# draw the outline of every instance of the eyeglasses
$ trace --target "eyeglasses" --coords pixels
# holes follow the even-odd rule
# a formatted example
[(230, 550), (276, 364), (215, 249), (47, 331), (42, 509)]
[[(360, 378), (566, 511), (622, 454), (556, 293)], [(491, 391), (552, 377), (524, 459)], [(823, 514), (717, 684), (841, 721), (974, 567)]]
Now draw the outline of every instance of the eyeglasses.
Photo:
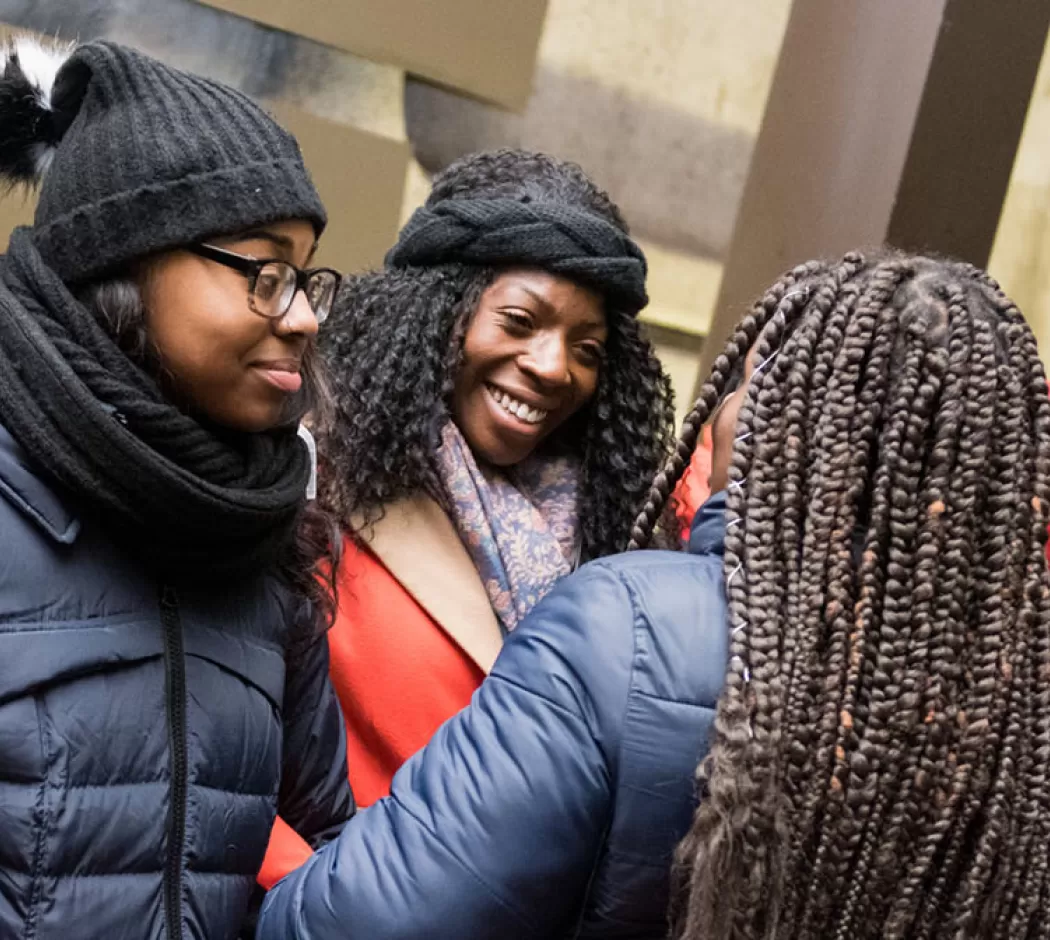
[(323, 323), (330, 313), (341, 278), (340, 273), (328, 268), (302, 270), (288, 262), (276, 259), (255, 259), (207, 244), (198, 244), (186, 248), (189, 252), (236, 270), (249, 280), (249, 307), (257, 314), (270, 319), (279, 319), (287, 313), (299, 291), (303, 291), (318, 323)]

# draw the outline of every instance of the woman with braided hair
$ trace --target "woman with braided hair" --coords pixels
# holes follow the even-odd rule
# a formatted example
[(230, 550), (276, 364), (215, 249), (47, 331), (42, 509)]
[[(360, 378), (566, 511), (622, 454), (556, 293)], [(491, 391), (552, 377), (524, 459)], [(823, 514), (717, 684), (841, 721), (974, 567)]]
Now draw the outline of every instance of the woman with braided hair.
[(987, 276), (965, 265), (892, 255), (872, 260), (851, 254), (836, 266), (803, 265), (776, 284), (736, 332), (687, 422), (687, 433), (634, 530), (634, 544), (643, 546), (702, 424), (724, 392), (728, 377), (749, 348), (748, 385), (734, 393), (715, 422), (714, 486), (727, 481), (725, 559), (731, 630), (728, 668), (710, 753), (701, 768), (703, 799), (677, 857), (673, 936), (683, 938), (1019, 938), (1045, 936), (1050, 927), (1048, 864), (1050, 825), (1050, 594), (1044, 557), (1050, 488), (1050, 403), (1034, 339), (1021, 315)]
[(509, 638), (482, 689), (395, 777), (391, 796), (356, 816), (336, 841), (270, 894), (261, 919), (260, 940), (355, 935), (372, 938), (675, 937), (681, 940), (879, 938), (1036, 938), (1050, 930), (1050, 593), (1044, 556), (1050, 496), (1050, 402), (1034, 339), (1020, 314), (985, 274), (963, 264), (897, 254), (848, 255), (837, 264), (803, 264), (775, 283), (739, 325), (702, 390), (679, 444), (633, 528), (632, 548), (645, 548), (704, 425), (713, 417), (712, 497), (695, 517), (687, 553), (637, 551), (591, 564), (556, 587)]

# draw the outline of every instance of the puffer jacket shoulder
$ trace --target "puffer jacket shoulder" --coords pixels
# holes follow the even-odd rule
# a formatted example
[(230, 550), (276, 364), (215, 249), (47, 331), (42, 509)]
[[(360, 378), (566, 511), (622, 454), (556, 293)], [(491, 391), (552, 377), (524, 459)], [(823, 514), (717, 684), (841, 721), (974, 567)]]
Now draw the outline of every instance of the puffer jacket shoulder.
[(327, 643), (290, 644), (301, 606), (273, 580), (262, 577), (207, 590), (156, 580), (108, 536), (105, 524), (82, 517), (37, 474), (11, 436), (0, 426), (0, 885), (0, 937), (12, 940), (138, 940), (236, 937), (241, 929), (277, 806), (308, 838), (319, 840), (336, 833), (351, 811), (339, 711), (327, 679)]
[(695, 803), (695, 769), (706, 750), (729, 647), (719, 537), (694, 539), (702, 554), (643, 552), (593, 563), (560, 584), (509, 638), (490, 675), (466, 709), (444, 724), (430, 743), (396, 774), (390, 796), (360, 813), (334, 842), (270, 891), (260, 919), (260, 940), (362, 938), (370, 940), (535, 937), (649, 938), (664, 935), (673, 847), (687, 831)]

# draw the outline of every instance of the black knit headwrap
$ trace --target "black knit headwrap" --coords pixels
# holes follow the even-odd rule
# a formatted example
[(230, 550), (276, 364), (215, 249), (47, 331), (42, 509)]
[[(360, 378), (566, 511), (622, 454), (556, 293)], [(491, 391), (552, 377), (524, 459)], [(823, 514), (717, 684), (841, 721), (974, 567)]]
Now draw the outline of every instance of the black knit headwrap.
[(416, 211), (403, 229), (397, 243), (386, 256), (386, 264), (397, 267), (426, 266), (448, 263), (483, 265), (529, 264), (595, 287), (620, 308), (634, 315), (649, 303), (645, 287), (647, 268), (643, 251), (626, 233), (595, 213), (583, 209), (546, 202), (522, 202), (507, 198), (487, 199), (448, 199)]
[(272, 566), (292, 532), (309, 478), (309, 457), (293, 427), (269, 433), (219, 436), (167, 401), (153, 380), (125, 356), (88, 310), (73, 297), (57, 274), (43, 262), (28, 229), (16, 230), (0, 270), (0, 420), (27, 452), (34, 465), (58, 483), (80, 509), (88, 510), (129, 543), (141, 560), (185, 577), (249, 574)]

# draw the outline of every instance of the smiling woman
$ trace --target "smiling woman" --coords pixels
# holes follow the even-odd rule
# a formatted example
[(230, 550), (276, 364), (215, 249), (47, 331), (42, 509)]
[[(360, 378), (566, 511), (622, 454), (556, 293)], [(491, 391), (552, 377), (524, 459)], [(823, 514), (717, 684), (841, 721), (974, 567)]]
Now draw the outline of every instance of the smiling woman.
[(511, 467), (528, 457), (538, 445), (590, 401), (596, 390), (608, 332), (601, 294), (592, 289), (538, 269), (522, 268), (501, 272), (481, 296), (464, 340), (462, 365), (456, 377), (452, 405), (453, 419), (476, 456), (494, 467)]
[[(405, 607), (397, 631), (379, 627), (385, 610), (342, 610), (330, 639), (348, 730), (354, 790), (366, 805), (385, 794), (392, 774), (444, 719), (464, 705), (492, 663), (504, 637), (553, 586), (581, 562), (622, 549), (628, 541), (631, 507), (638, 507), (670, 441), (672, 416), (670, 387), (635, 319), (645, 302), (645, 261), (614, 204), (575, 166), (540, 154), (501, 150), (465, 158), (436, 177), (430, 199), (406, 225), (383, 270), (349, 281), (323, 340), (336, 394), (337, 420), (321, 430), (324, 498), (349, 533), (340, 576), (357, 584), (364, 569)], [(387, 678), (382, 694), (366, 678), (375, 670)], [(432, 558), (420, 563), (421, 545), (432, 545)], [(403, 706), (409, 687), (414, 708)]]
[(357, 800), (367, 806), (387, 793), (393, 773), (449, 717), (465, 705), (490, 668), (505, 638), (556, 582), (584, 562), (625, 548), (631, 521), (670, 445), (673, 416), (669, 384), (635, 318), (645, 303), (645, 261), (615, 205), (577, 166), (535, 153), (500, 151), (467, 157), (436, 177), (430, 199), (407, 223), (382, 270), (349, 279), (320, 338), (335, 393), (335, 420), (319, 426), (322, 501), (344, 523), (344, 553), (338, 569), (341, 606), (329, 637), (333, 677), (346, 719), (351, 779)]

